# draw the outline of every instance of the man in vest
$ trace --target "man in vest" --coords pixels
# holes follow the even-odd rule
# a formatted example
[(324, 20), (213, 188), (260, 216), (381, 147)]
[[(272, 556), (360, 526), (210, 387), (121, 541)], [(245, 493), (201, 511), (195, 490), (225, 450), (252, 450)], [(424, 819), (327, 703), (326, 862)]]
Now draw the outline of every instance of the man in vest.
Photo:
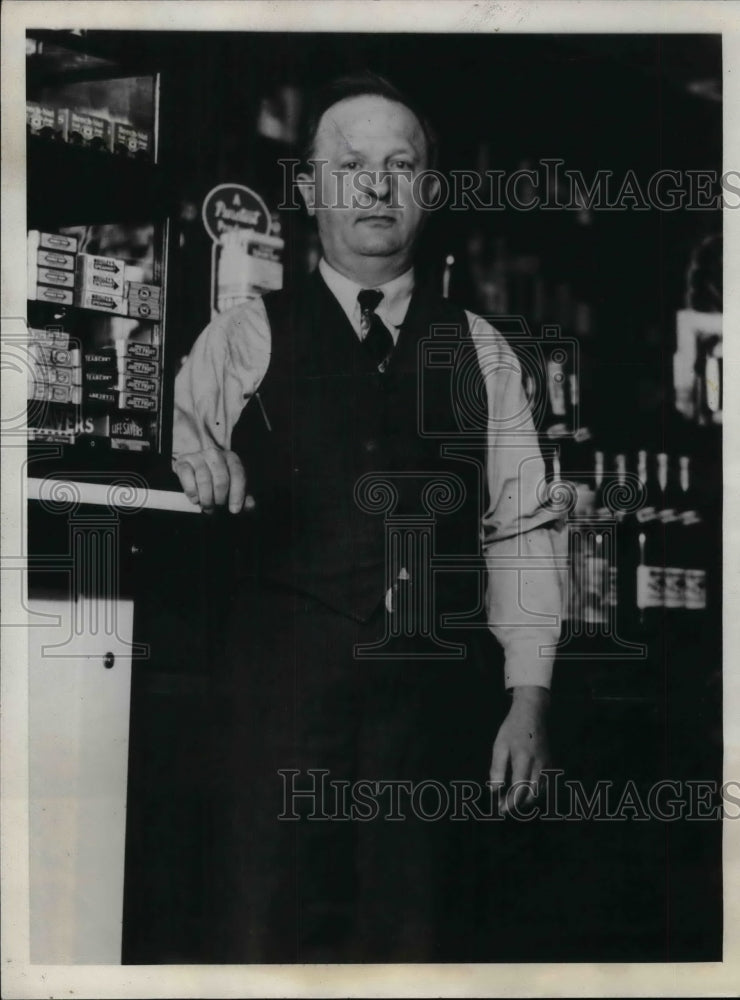
[[(547, 762), (546, 720), (554, 645), (558, 640), (562, 597), (558, 567), (562, 525), (543, 499), (544, 469), (514, 352), (489, 324), (414, 283), (414, 256), (434, 189), (434, 137), (425, 120), (393, 86), (372, 74), (335, 81), (320, 94), (308, 126), (307, 164), (299, 188), (316, 223), (324, 257), (301, 293), (268, 295), (219, 316), (200, 335), (177, 378), (175, 390), (174, 465), (187, 496), (208, 512), (225, 505), (233, 516), (234, 545), (243, 552), (243, 574), (231, 597), (224, 651), (213, 669), (230, 705), (229, 722), (220, 734), (222, 767), (213, 776), (228, 785), (214, 814), (212, 889), (213, 960), (231, 962), (412, 961), (465, 960), (470, 928), (463, 918), (476, 878), (471, 822), (451, 824), (450, 782), (473, 778), (490, 795), (506, 783), (530, 782), (530, 797)], [(460, 415), (477, 406), (484, 414), (467, 425)]]

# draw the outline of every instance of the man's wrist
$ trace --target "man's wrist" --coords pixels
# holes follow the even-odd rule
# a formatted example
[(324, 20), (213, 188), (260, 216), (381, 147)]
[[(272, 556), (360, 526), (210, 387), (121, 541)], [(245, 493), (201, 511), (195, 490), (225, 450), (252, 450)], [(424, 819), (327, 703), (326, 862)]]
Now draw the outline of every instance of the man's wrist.
[(523, 705), (529, 705), (539, 708), (547, 708), (550, 704), (551, 697), (550, 690), (545, 687), (537, 685), (517, 685), (511, 688), (512, 703)]

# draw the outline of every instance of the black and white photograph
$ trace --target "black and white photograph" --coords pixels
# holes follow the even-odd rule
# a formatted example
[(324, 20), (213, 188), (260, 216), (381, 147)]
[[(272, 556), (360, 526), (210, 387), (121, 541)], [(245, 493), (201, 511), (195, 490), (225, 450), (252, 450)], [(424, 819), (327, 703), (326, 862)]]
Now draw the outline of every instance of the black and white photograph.
[(723, 363), (724, 283), (731, 291), (740, 193), (736, 80), (740, 10), (736, 3), (383, 3), (6, 3), (3, 49), (3, 813), (3, 996), (412, 996), (727, 995), (737, 986), (738, 759), (732, 418)]

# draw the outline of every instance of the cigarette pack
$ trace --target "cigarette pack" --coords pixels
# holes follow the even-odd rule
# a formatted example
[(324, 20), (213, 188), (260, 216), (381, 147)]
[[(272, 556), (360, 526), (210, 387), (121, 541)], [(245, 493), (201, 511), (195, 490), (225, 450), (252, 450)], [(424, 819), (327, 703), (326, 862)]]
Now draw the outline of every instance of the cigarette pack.
[(44, 383), (48, 385), (64, 385), (69, 386), (80, 385), (81, 381), (81, 373), (79, 368), (37, 364), (33, 368), (29, 373), (29, 382), (33, 382)]
[(137, 282), (126, 282), (126, 295), (131, 300), (137, 299), (142, 301), (145, 300), (161, 300), (161, 286)]
[(158, 392), (158, 381), (154, 379), (137, 376), (123, 376), (121, 389), (126, 392), (139, 394), (156, 395)]
[(75, 255), (49, 250), (40, 249), (37, 251), (36, 262), (39, 269), (45, 267), (58, 269), (68, 271), (74, 270), (75, 264)]
[(75, 277), (74, 272), (54, 268), (42, 267), (38, 267), (36, 274), (38, 284), (59, 286), (73, 288), (75, 283)]
[(29, 297), (39, 301), (53, 303), (59, 305), (73, 305), (73, 289), (39, 285), (29, 287)]
[(68, 135), (68, 142), (102, 150), (111, 151), (112, 147), (112, 128), (109, 120), (88, 114), (70, 110), (69, 114)]
[(125, 392), (118, 393), (118, 409), (146, 411), (152, 412), (157, 410), (157, 400), (155, 396), (141, 395)]
[(70, 403), (79, 404), (81, 401), (81, 390), (79, 386), (59, 385), (51, 385), (44, 382), (34, 382), (29, 384), (28, 393), (28, 398), (32, 400), (37, 400), (64, 403)]
[(31, 343), (35, 343), (50, 347), (65, 348), (69, 347), (69, 333), (59, 328), (55, 327), (53, 328), (43, 329), (29, 328), (29, 339)]
[(150, 360), (157, 360), (159, 357), (159, 347), (155, 345), (136, 342), (128, 342), (125, 348), (125, 356), (129, 358), (145, 359)]
[(147, 300), (139, 301), (128, 299), (128, 315), (131, 317), (154, 320), (161, 320), (161, 309), (159, 300)]
[(73, 254), (77, 252), (78, 245), (78, 241), (76, 237), (59, 234), (47, 233), (36, 230), (29, 230), (28, 235), (28, 241), (29, 251), (35, 251), (39, 249), (62, 251)]
[(114, 314), (126, 315), (126, 299), (101, 292), (93, 291), (88, 291), (84, 290), (78, 290), (77, 304), (83, 308)]
[(151, 156), (152, 146), (151, 134), (147, 131), (137, 129), (127, 124), (116, 122), (113, 126), (113, 147), (115, 152), (131, 156)]
[(131, 358), (125, 358), (124, 363), (123, 370), (125, 374), (130, 375), (142, 376), (154, 378), (158, 378), (159, 374), (159, 366), (158, 362), (141, 359)]
[(51, 346), (35, 342), (31, 342), (30, 347), (31, 355), (38, 364), (59, 366), (64, 367), (79, 367), (80, 361), (80, 351), (75, 348), (64, 348)]

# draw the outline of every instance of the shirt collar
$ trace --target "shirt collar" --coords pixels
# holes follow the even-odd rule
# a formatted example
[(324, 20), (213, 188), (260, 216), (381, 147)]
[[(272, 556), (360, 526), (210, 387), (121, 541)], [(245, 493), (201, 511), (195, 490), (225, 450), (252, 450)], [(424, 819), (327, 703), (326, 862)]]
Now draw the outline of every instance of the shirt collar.
[(337, 300), (357, 333), (360, 328), (360, 310), (357, 298), (359, 291), (368, 287), (374, 287), (383, 293), (383, 298), (377, 308), (376, 312), (390, 330), (396, 340), (398, 331), (406, 316), (414, 286), (414, 274), (412, 269), (380, 286), (369, 286), (357, 284), (337, 271), (322, 257), (318, 265), (320, 273), (326, 284)]

